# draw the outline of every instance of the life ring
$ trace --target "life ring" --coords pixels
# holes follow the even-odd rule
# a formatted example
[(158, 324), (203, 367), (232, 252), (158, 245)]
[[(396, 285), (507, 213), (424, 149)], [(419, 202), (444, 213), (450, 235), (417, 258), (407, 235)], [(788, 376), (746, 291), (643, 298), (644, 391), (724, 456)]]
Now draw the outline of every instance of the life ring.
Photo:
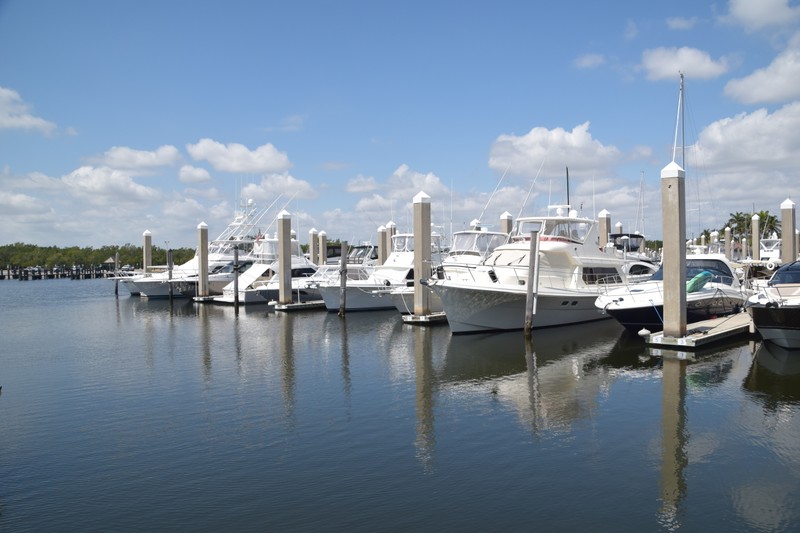
[(771, 271), (775, 270), (776, 266), (774, 262), (773, 261), (769, 261), (766, 265), (766, 268)]

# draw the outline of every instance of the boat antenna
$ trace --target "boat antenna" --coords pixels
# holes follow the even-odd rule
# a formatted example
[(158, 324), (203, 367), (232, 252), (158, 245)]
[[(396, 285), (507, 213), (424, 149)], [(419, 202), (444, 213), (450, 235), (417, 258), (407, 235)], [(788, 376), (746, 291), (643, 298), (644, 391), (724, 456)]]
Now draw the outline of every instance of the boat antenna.
[(566, 205), (570, 207), (570, 199), (569, 180), (569, 173), (568, 166), (566, 166)]
[(478, 221), (483, 221), (484, 214), (487, 209), (489, 204), (496, 193), (499, 187), (506, 175), (509, 170), (511, 165), (509, 164), (501, 176), (497, 183), (495, 188), (486, 203), (478, 218)]

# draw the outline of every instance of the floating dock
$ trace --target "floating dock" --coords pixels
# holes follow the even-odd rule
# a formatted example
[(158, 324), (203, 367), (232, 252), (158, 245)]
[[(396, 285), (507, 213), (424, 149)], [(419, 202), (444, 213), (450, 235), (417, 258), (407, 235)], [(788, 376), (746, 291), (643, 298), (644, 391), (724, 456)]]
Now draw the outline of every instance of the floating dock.
[(647, 344), (665, 348), (686, 349), (690, 350), (737, 335), (745, 333), (754, 333), (754, 329), (750, 315), (745, 312), (688, 324), (686, 336), (682, 337), (674, 337), (666, 336), (661, 332), (649, 334), (644, 337)]
[(402, 314), (403, 323), (415, 325), (424, 325), (440, 323), (447, 320), (444, 312), (436, 312), (426, 315)]
[(275, 311), (287, 311), (302, 310), (324, 308), (325, 304), (324, 300), (313, 300), (309, 301), (284, 304), (279, 304), (275, 301), (269, 302), (269, 306), (274, 306)]

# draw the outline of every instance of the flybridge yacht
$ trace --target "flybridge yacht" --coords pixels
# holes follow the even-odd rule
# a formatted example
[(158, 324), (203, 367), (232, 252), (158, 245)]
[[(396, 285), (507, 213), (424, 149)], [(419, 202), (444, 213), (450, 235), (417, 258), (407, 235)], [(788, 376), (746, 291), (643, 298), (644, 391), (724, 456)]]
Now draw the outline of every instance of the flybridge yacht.
[[(248, 200), (240, 209), (224, 231), (215, 239), (209, 243), (208, 252), (209, 290), (220, 294), (223, 286), (232, 279), (233, 271), (234, 247), (238, 248), (240, 265), (254, 260), (248, 256), (257, 237), (257, 226), (270, 207), (258, 209), (252, 200)], [(196, 286), (199, 269), (199, 257), (197, 253), (193, 258), (183, 264), (173, 267), (171, 277), (169, 272), (148, 273), (124, 278), (120, 280), (133, 296), (137, 294), (149, 298), (167, 298), (170, 293), (170, 279), (173, 283), (173, 296), (187, 296), (181, 291), (185, 289), (188, 293), (192, 286)], [(183, 287), (182, 282), (186, 282), (188, 287)]]
[[(247, 268), (243, 270), (235, 284), (232, 279), (222, 290), (222, 295), (214, 298), (214, 301), (224, 303), (235, 303), (237, 288), (239, 302), (243, 304), (268, 303), (278, 298), (279, 290), (279, 240), (277, 236), (257, 239), (253, 246), (252, 255), (254, 262)], [(292, 232), (290, 247), (291, 258), (290, 259), (292, 292), (296, 294), (298, 301), (318, 299), (318, 292), (306, 286), (306, 282), (317, 270), (317, 266), (302, 253), (299, 243)]]
[(429, 279), (425, 282), (441, 300), (452, 333), (463, 333), (522, 329), (524, 325), (530, 255), (530, 235), (534, 231), (538, 232), (538, 286), (533, 288), (537, 295), (537, 310), (532, 322), (535, 328), (579, 323), (608, 318), (593, 305), (599, 294), (611, 287), (623, 285), (631, 278), (641, 278), (653, 273), (657, 267), (650, 263), (630, 260), (600, 251), (596, 221), (578, 216), (566, 206), (551, 206), (557, 213), (552, 216), (526, 217), (518, 219), (507, 244), (499, 246), (480, 264), (448, 279), (449, 266), (443, 265), (444, 279)]

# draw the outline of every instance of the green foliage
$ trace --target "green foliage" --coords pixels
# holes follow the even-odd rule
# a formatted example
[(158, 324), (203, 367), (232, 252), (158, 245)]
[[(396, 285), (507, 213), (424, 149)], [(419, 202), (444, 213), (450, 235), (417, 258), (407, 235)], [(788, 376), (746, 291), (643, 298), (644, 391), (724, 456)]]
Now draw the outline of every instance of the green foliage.
[[(121, 246), (105, 246), (98, 248), (87, 247), (83, 248), (77, 247), (58, 248), (53, 246), (45, 247), (23, 243), (15, 243), (0, 246), (0, 264), (4, 269), (7, 265), (25, 268), (35, 266), (50, 268), (58, 266), (69, 267), (76, 265), (87, 267), (93, 265), (101, 265), (109, 258), (114, 258), (119, 251), (119, 266), (128, 264), (140, 268), (142, 264), (142, 247), (129, 244)], [(194, 256), (195, 251), (189, 248), (173, 249), (173, 260), (176, 265), (186, 262)], [(166, 264), (166, 250), (155, 246), (152, 250), (152, 261), (153, 265)]]

